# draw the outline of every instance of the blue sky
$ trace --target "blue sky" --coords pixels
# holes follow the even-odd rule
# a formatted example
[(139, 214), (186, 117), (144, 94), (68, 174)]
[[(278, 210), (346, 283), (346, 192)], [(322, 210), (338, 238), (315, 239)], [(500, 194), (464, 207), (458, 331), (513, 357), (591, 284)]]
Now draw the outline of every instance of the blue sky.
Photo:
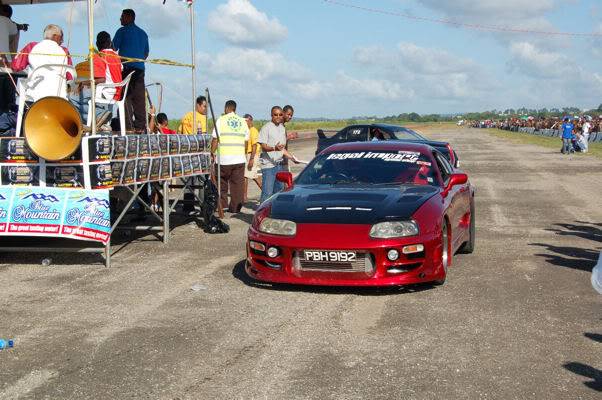
[[(260, 118), (267, 118), (271, 105), (293, 103), (298, 117), (349, 117), (357, 115), (388, 115), (414, 111), (421, 113), (455, 113), (521, 107), (547, 108), (574, 105), (584, 108), (596, 108), (602, 101), (602, 37), (571, 37), (482, 31), (420, 21), (344, 7), (320, 0), (197, 0), (195, 4), (197, 28), (198, 91), (210, 87), (217, 110), (228, 97), (238, 101), (240, 113), (250, 112)], [(343, 3), (423, 17), (531, 30), (602, 33), (602, 3), (592, 0), (339, 0)], [(161, 0), (98, 0), (96, 31), (105, 30), (113, 34), (118, 27), (121, 8), (130, 7), (137, 11), (137, 22), (151, 37), (151, 58), (165, 58), (186, 62), (190, 61), (190, 41), (185, 3), (169, 0), (163, 6)], [(30, 23), (30, 30), (21, 39), (21, 44), (39, 39), (45, 24), (53, 22), (63, 26), (73, 54), (85, 54), (87, 33), (85, 5), (69, 3), (14, 7), (14, 21)], [(149, 66), (146, 82), (160, 81), (165, 85), (163, 108), (170, 117), (178, 118), (190, 107), (190, 71), (179, 67)], [(73, 13), (70, 36), (68, 17)]]

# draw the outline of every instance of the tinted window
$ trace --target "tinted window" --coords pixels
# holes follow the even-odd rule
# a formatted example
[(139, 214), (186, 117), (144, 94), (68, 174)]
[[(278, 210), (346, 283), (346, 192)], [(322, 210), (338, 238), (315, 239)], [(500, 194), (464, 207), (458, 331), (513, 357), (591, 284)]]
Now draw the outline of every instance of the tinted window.
[(445, 185), (448, 181), (449, 180), (449, 176), (452, 172), (452, 168), (450, 164), (446, 158), (439, 153), (437, 152), (434, 154), (436, 162), (441, 174), (442, 179)]
[(410, 129), (401, 127), (397, 127), (397, 128), (392, 129), (392, 132), (396, 139), (413, 139), (426, 140), (425, 138), (416, 132)]
[(297, 184), (305, 185), (318, 184), (339, 185), (360, 183), (369, 185), (386, 184), (403, 184), (436, 185), (435, 171), (428, 156), (418, 152), (402, 151), (360, 151), (358, 152), (338, 152), (321, 155), (315, 158), (303, 171), (296, 180)]
[(361, 127), (357, 126), (359, 127), (351, 127), (347, 128), (347, 141), (349, 142), (360, 141), (366, 141), (367, 139), (367, 127)]
[(395, 139), (395, 137), (392, 137), (391, 133), (389, 131), (376, 127), (372, 127), (370, 128), (370, 132), (369, 139), (372, 140), (379, 140), (379, 141)]
[(348, 128), (345, 128), (334, 135), (333, 138), (339, 141), (344, 141), (346, 140)]

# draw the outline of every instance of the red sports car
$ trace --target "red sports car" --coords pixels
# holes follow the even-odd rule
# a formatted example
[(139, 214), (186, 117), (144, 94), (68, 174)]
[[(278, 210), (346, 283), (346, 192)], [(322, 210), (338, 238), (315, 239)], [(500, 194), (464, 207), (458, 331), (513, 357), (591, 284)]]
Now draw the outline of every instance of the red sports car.
[(474, 190), (465, 173), (453, 168), (443, 155), (429, 145), (389, 141), (385, 142), (361, 142), (333, 145), (316, 156), (294, 181), (290, 172), (278, 172), (277, 179), (286, 184), (286, 189), (265, 201), (257, 211), (248, 232), (246, 272), (250, 277), (267, 282), (314, 285), (357, 286), (380, 286), (403, 285), (427, 282), (443, 284), (456, 251), (471, 253), (475, 245), (475, 223)]

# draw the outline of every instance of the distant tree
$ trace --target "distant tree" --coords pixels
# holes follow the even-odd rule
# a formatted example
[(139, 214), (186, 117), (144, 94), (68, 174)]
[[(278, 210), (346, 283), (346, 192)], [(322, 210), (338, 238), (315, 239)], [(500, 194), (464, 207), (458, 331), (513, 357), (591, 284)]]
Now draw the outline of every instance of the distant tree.
[(420, 119), (420, 115), (417, 113), (413, 112), (408, 115), (408, 120), (414, 122), (418, 122)]

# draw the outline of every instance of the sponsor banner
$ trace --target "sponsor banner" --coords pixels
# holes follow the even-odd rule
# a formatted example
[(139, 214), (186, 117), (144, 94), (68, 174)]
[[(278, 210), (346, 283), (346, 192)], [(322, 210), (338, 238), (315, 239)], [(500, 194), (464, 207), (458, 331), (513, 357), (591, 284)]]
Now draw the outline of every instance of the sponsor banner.
[(48, 188), (29, 188), (0, 186), (0, 235), (62, 237), (101, 242), (105, 244), (110, 240), (110, 218), (109, 195), (108, 190), (91, 190)]
[(10, 204), (11, 197), (10, 188), (4, 188), (0, 187), (0, 234), (6, 231), (8, 223), (9, 208)]

